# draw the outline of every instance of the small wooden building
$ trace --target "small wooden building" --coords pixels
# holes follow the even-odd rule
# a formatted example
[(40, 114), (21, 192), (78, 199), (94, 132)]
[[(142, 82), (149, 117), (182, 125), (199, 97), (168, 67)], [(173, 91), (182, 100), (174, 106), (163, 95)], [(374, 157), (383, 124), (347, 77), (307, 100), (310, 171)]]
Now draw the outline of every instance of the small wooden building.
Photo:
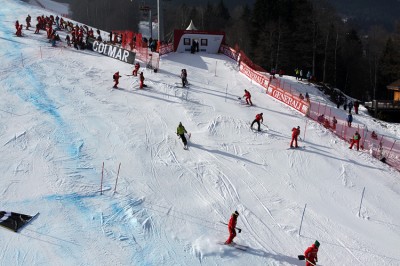
[(400, 101), (400, 79), (396, 81), (387, 86), (387, 89), (390, 90), (394, 91), (394, 96), (393, 100), (396, 101)]

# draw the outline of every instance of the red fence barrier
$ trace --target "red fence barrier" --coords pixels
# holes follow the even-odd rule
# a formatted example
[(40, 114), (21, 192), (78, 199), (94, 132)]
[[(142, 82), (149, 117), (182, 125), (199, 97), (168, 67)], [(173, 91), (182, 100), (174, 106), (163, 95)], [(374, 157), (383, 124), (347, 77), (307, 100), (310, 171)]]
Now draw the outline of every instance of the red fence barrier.
[[(361, 150), (369, 153), (374, 157), (384, 162), (400, 171), (400, 141), (394, 138), (388, 136), (382, 135), (370, 130), (364, 124), (352, 123), (350, 127), (346, 120), (346, 115), (339, 109), (313, 101), (305, 101), (296, 96), (300, 94), (291, 83), (286, 83), (281, 79), (273, 77), (262, 68), (253, 63), (242, 51), (238, 52), (232, 48), (225, 46), (221, 46), (220, 52), (237, 61), (240, 65), (240, 72), (266, 89), (267, 94), (275, 98), (305, 115), (309, 118), (320, 123), (326, 128), (330, 130), (340, 138), (349, 142), (357, 130), (361, 136), (360, 147)], [(332, 123), (335, 116), (337, 123)]]

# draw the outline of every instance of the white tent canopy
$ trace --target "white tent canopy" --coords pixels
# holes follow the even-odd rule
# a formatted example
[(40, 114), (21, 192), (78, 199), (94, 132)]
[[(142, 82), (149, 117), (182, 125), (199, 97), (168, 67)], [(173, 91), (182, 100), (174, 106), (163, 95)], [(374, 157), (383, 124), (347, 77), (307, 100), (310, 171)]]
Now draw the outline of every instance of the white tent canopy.
[(186, 29), (187, 30), (197, 30), (197, 29), (194, 25), (193, 21), (191, 20), (190, 24), (189, 25)]

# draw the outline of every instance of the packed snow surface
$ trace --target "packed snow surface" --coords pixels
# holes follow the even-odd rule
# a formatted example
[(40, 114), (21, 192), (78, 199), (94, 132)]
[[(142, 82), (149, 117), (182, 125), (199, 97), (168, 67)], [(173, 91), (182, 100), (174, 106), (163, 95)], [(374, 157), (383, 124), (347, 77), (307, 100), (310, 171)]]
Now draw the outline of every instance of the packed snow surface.
[[(46, 11), (16, 0), (3, 0), (0, 12), (0, 86), (0, 157), (0, 210), (17, 212), (33, 215), (40, 211), (39, 216), (18, 233), (0, 227), (0, 265), (264, 265), (305, 265), (296, 257), (317, 239), (321, 243), (318, 265), (400, 265), (400, 173), (372, 157), (368, 153), (349, 150), (348, 145), (320, 125), (266, 95), (264, 90), (239, 73), (236, 63), (223, 55), (172, 53), (162, 57), (159, 71), (155, 73), (142, 67), (148, 88), (138, 89), (138, 78), (130, 76), (133, 66), (87, 50), (79, 51), (60, 43), (53, 49), (47, 41), (43, 31), (39, 36), (23, 29), (24, 38), (15, 37), (14, 21), (23, 21), (29, 12), (33, 19), (42, 14), (51, 15)], [(248, 247), (246, 251), (219, 244), (228, 238), (228, 230), (225, 224), (235, 209), (240, 213), (237, 226), (243, 230), (234, 241)], [(184, 150), (175, 130), (181, 121), (191, 135), (188, 150)], [(323, 95), (312, 86), (298, 83), (293, 77), (284, 77), (314, 98), (324, 101)], [(301, 126), (300, 149), (289, 149), (292, 127)], [(260, 111), (264, 114), (263, 132), (253, 132), (249, 125)], [(241, 105), (237, 98), (243, 96), (245, 88), (251, 92), (254, 106)], [(362, 108), (360, 115), (355, 117), (373, 129), (377, 125)], [(184, 67), (188, 71), (189, 88), (181, 88), (179, 74)], [(118, 70), (121, 75), (119, 89), (113, 89), (112, 75)], [(399, 125), (387, 124), (391, 134), (399, 134)], [(100, 184), (103, 178), (102, 195)]]

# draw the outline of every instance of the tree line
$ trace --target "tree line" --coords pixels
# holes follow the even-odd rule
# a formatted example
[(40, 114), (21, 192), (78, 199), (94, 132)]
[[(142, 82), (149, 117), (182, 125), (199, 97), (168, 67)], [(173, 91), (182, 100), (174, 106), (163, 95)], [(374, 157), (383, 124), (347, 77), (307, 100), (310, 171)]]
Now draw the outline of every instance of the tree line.
[[(366, 31), (362, 31), (354, 24), (341, 18), (327, 0), (256, 0), (252, 7), (245, 4), (228, 9), (223, 0), (208, 2), (204, 5), (186, 4), (177, 5), (171, 2), (162, 2), (165, 41), (173, 41), (173, 29), (185, 29), (192, 19), (198, 30), (221, 31), (226, 32), (226, 41), (229, 46), (242, 50), (256, 63), (268, 71), (282, 69), (287, 75), (294, 75), (294, 68), (302, 69), (304, 74), (310, 71), (317, 81), (336, 87), (346, 94), (363, 101), (375, 99), (394, 99), (391, 93), (385, 87), (400, 78), (400, 23), (393, 26), (394, 30), (390, 32), (381, 26), (372, 26)], [(105, 30), (120, 29), (129, 29), (137, 31), (138, 20), (142, 20), (138, 1), (120, 0), (74, 0), (70, 6), (73, 13), (73, 18), (84, 23), (87, 23)]]

